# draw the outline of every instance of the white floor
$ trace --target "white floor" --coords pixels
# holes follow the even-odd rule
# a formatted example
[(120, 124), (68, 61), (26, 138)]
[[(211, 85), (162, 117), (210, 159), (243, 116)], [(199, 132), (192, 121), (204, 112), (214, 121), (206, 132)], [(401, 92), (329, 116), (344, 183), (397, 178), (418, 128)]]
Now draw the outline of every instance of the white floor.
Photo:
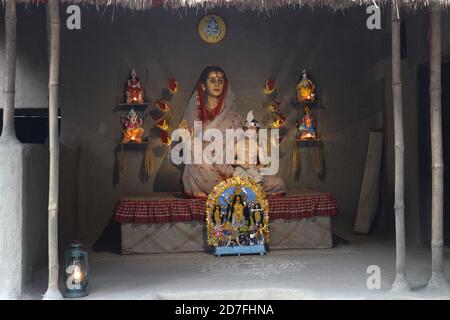
[[(271, 251), (265, 256), (231, 256), (218, 258), (208, 253), (185, 253), (123, 256), (106, 253), (91, 253), (90, 258), (91, 271), (89, 289), (90, 294), (85, 299), (270, 299), (450, 299), (450, 292), (430, 292), (424, 289), (431, 274), (431, 258), (429, 250), (423, 247), (407, 247), (407, 276), (413, 291), (406, 293), (393, 293), (389, 290), (394, 279), (395, 271), (394, 241), (380, 237), (365, 237), (357, 244), (342, 244), (332, 249), (308, 250), (285, 250)], [(372, 290), (367, 289), (367, 268), (372, 265), (379, 266), (381, 273), (381, 288)], [(445, 248), (446, 277), (450, 284), (450, 250)], [(37, 284), (28, 298), (39, 298), (39, 292), (44, 284)]]

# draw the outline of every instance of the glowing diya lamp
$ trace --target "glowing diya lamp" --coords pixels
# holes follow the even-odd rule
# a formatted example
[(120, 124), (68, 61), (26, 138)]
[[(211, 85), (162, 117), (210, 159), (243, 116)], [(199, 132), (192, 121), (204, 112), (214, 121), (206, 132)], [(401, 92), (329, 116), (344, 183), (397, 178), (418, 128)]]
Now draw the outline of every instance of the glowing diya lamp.
[(269, 79), (265, 81), (264, 91), (266, 95), (270, 95), (274, 93), (276, 89), (276, 84), (274, 79)]
[(280, 109), (280, 105), (281, 103), (278, 99), (271, 101), (271, 102), (268, 106), (268, 111), (272, 113), (279, 113)]
[(156, 103), (156, 107), (157, 105), (158, 109), (164, 112), (168, 112), (170, 109), (170, 107), (168, 103), (164, 100), (157, 100)]
[(163, 131), (161, 134), (160, 139), (161, 137), (161, 142), (165, 145), (170, 145), (172, 141), (171, 137), (168, 133), (167, 131)]
[(168, 131), (169, 127), (169, 124), (167, 120), (162, 117), (157, 121), (156, 125), (159, 127), (157, 128), (159, 128), (163, 131)]
[(316, 138), (315, 134), (308, 132), (304, 134), (303, 134), (301, 138), (303, 140), (305, 140), (316, 139)]
[(272, 127), (277, 129), (278, 128), (282, 128), (280, 127), (284, 126), (285, 122), (285, 117), (282, 115), (280, 115), (272, 121)]
[(178, 83), (176, 79), (174, 78), (170, 78), (168, 81), (168, 89), (170, 93), (171, 94), (173, 95), (177, 93), (178, 89)]

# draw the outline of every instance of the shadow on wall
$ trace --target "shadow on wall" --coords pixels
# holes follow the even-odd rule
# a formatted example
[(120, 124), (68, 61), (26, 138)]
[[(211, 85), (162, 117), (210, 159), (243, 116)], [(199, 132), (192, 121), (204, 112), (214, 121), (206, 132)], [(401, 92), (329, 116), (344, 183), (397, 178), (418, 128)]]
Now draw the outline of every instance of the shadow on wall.
[(114, 221), (112, 216), (110, 220), (107, 224), (105, 228), (100, 236), (91, 248), (96, 252), (109, 252), (117, 254), (121, 254), (121, 227), (120, 223)]

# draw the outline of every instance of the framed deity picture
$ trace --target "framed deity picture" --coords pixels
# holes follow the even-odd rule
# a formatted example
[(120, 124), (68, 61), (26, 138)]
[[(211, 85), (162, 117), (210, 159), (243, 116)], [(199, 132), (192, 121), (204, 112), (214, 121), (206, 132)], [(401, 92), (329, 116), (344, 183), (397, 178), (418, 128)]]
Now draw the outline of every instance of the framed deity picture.
[(265, 245), (269, 243), (269, 205), (268, 200), (261, 186), (253, 180), (246, 178), (237, 177), (229, 178), (216, 185), (208, 197), (206, 205), (206, 224), (208, 244), (214, 248), (214, 254), (218, 256), (225, 255), (258, 254), (262, 255), (266, 253)]
[(216, 14), (207, 14), (200, 19), (197, 26), (197, 31), (201, 40), (209, 44), (215, 44), (221, 42), (225, 38), (227, 31), (227, 26), (225, 21), (220, 15)]

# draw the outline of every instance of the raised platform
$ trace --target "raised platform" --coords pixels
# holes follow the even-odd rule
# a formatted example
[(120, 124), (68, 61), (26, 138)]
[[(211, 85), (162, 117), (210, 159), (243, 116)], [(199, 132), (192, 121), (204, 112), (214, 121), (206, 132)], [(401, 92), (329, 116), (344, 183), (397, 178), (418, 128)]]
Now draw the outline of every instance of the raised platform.
[[(154, 224), (180, 222), (201, 221), (205, 221), (205, 207), (206, 201), (203, 199), (196, 199), (184, 198), (181, 193), (154, 193), (150, 194), (143, 194), (137, 195), (133, 194), (125, 195), (116, 205), (114, 216), (114, 220), (119, 223), (146, 224)], [(269, 197), (269, 211), (271, 220), (282, 219), (300, 219), (321, 216), (333, 216), (337, 214), (338, 210), (336, 201), (330, 192), (321, 192), (307, 189), (309, 190), (292, 190), (288, 191), (287, 195), (282, 197)]]
[[(128, 195), (122, 198), (117, 204), (114, 217), (115, 221), (121, 223), (121, 254), (184, 252), (209, 251), (206, 241), (204, 224), (205, 218), (205, 200), (183, 198), (181, 194), (155, 193), (150, 195)], [(270, 218), (270, 241), (268, 245), (270, 249), (332, 248), (331, 217), (336, 215), (338, 211), (335, 198), (331, 194), (310, 190), (291, 190), (285, 197), (269, 198)]]

